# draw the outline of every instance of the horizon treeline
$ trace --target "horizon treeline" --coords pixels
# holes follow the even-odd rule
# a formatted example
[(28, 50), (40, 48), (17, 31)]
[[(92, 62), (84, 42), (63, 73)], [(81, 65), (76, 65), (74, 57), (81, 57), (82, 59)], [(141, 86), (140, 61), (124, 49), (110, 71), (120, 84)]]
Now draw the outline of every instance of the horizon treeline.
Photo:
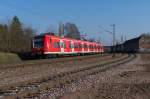
[(5, 24), (7, 23), (4, 24), (0, 23), (0, 52), (5, 52), (20, 53), (27, 52), (31, 51), (32, 43), (31, 43), (33, 35), (35, 35), (32, 33), (35, 33), (35, 29), (34, 29), (30, 26), (24, 26), (22, 22), (21, 22), (17, 16), (14, 16), (9, 23)]

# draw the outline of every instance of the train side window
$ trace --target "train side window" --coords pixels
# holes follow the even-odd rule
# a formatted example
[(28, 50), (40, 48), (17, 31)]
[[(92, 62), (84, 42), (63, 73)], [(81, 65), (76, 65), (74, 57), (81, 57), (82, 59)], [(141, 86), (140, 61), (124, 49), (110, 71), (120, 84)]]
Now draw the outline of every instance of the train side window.
[(60, 47), (63, 48), (64, 48), (64, 43), (62, 42), (60, 42)]
[(78, 48), (78, 44), (76, 42), (74, 46), (76, 48)]
[(78, 42), (76, 45), (76, 48), (78, 48)]
[(56, 42), (54, 42), (54, 48), (57, 48)]
[(60, 48), (60, 42), (57, 42), (58, 48)]
[(78, 48), (78, 42), (76, 45), (76, 48)]
[(71, 44), (72, 48), (74, 48), (74, 46), (75, 45)]
[(89, 48), (92, 49), (92, 45), (90, 45)]
[(80, 44), (78, 42), (78, 50), (80, 48)]
[(60, 47), (62, 48), (66, 48), (66, 42), (60, 42)]
[(71, 41), (69, 44), (69, 48), (73, 48), (71, 46)]
[(88, 48), (87, 44), (84, 44), (84, 48)]
[(92, 50), (94, 48), (92, 44)]
[(70, 41), (69, 47), (72, 48), (74, 47), (72, 43)]
[(76, 42), (74, 45), (74, 48), (78, 48), (76, 46)]
[(60, 46), (59, 42), (54, 42), (54, 48), (60, 48)]
[(88, 45), (86, 45), (86, 48), (88, 48)]
[(82, 46), (83, 45), (79, 44), (79, 48), (82, 48)]
[(64, 42), (64, 48), (66, 48), (66, 42)]

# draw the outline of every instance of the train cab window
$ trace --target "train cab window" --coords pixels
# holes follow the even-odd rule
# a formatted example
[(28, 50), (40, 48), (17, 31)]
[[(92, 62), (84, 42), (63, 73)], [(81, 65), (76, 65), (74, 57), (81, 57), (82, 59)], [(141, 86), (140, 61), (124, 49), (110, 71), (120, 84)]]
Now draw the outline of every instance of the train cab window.
[(44, 42), (42, 38), (37, 38), (39, 39), (34, 39), (33, 41), (34, 47), (38, 48), (42, 48), (44, 46)]

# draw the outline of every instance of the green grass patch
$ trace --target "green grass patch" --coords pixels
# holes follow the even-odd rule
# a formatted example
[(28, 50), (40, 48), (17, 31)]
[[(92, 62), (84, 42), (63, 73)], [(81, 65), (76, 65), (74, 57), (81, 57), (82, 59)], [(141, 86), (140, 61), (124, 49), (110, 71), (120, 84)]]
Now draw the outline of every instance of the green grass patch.
[(0, 63), (9, 63), (16, 62), (20, 62), (21, 60), (17, 54), (12, 53), (8, 53), (0, 52)]

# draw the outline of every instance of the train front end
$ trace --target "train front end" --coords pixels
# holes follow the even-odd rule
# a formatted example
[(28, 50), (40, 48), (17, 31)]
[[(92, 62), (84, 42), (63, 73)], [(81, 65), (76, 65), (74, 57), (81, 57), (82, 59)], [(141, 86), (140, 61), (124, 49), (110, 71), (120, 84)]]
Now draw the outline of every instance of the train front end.
[(32, 41), (32, 55), (37, 56), (42, 56), (44, 53), (44, 42), (45, 36), (35, 36)]

